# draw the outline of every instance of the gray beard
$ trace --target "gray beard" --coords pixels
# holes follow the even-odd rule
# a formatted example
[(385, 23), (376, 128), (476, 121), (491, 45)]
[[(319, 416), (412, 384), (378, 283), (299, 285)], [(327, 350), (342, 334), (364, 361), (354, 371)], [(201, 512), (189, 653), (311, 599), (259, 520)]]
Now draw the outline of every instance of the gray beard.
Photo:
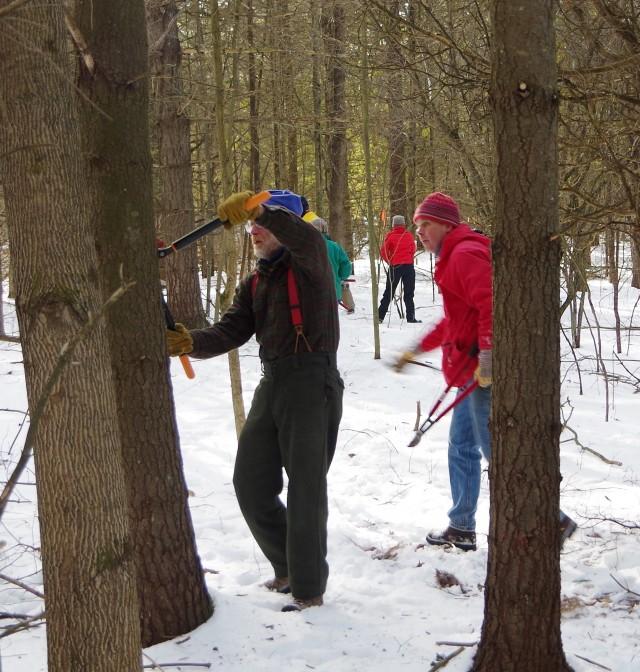
[(282, 246), (278, 244), (271, 249), (258, 249), (254, 244), (253, 248), (254, 254), (257, 259), (263, 259), (267, 260), (274, 256), (276, 252), (280, 250)]

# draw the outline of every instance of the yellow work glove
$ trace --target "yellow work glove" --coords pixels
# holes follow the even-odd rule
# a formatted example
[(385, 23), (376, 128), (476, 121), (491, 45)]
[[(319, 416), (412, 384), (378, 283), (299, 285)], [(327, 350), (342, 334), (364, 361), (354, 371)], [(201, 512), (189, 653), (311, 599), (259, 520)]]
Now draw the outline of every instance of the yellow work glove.
[(492, 385), (492, 350), (480, 350), (478, 358), (478, 366), (474, 373), (474, 378), (478, 383), (479, 386), (484, 388)]
[(408, 363), (414, 361), (417, 352), (411, 351), (406, 351), (399, 357), (393, 365), (393, 369), (397, 372), (400, 373)]
[(166, 335), (168, 354), (171, 356), (178, 356), (190, 353), (193, 349), (193, 340), (188, 329), (182, 323), (176, 323), (175, 330), (169, 329), (166, 330)]
[(226, 227), (241, 225), (250, 220), (255, 218), (259, 212), (259, 208), (257, 207), (250, 210), (245, 210), (245, 202), (255, 194), (251, 191), (242, 191), (244, 192), (235, 193), (224, 200), (219, 206), (217, 214), (218, 218), (224, 222)]

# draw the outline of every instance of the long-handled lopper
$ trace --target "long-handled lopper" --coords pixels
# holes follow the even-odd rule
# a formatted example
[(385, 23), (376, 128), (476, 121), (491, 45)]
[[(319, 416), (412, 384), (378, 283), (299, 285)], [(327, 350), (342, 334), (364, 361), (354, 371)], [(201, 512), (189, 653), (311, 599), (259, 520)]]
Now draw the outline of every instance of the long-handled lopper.
[[(176, 240), (168, 246), (162, 247), (157, 250), (157, 254), (159, 258), (163, 258), (174, 252), (186, 248), (207, 234), (223, 226), (226, 222), (218, 218), (214, 219), (200, 226)], [(253, 195), (247, 200), (244, 205), (245, 210), (250, 211), (269, 199), (272, 195), (267, 191), (263, 191)]]
[[(161, 247), (157, 249), (157, 254), (159, 258), (163, 258), (174, 252), (186, 248), (207, 234), (223, 226), (225, 222), (219, 218), (215, 218), (209, 222), (202, 225), (176, 240), (168, 246)], [(245, 210), (250, 211), (269, 199), (272, 195), (267, 191), (262, 191), (252, 196), (245, 202), (244, 206)], [(162, 297), (162, 302), (167, 328), (175, 330), (175, 323), (164, 297)], [(181, 355), (180, 360), (186, 375), (191, 379), (195, 377), (195, 373), (187, 355)]]
[[(167, 303), (162, 295), (162, 305), (167, 328), (171, 330), (176, 331), (175, 321), (171, 313)], [(196, 377), (188, 355), (184, 354), (179, 356), (180, 361), (186, 374), (187, 378), (192, 379)]]
[[(434, 417), (434, 415), (443, 402), (453, 385), (449, 384), (440, 395), (431, 409), (428, 415), (414, 435), (408, 446), (413, 447), (417, 446), (426, 432), (443, 417), (456, 406), (460, 403), (478, 387), (478, 382), (474, 381), (460, 393), (457, 395), (453, 402), (446, 406), (439, 414)], [(474, 357), (478, 351), (478, 347), (474, 345), (468, 354), (467, 358), (463, 359), (459, 367), (453, 372), (452, 377), (454, 381), (467, 365), (468, 359)]]

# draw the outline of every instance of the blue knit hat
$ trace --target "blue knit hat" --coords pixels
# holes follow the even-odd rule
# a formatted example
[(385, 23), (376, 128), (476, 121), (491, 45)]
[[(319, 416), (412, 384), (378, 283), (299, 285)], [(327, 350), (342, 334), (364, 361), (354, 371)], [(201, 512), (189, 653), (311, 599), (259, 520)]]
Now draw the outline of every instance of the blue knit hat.
[(288, 190), (278, 190), (272, 189), (268, 190), (271, 195), (269, 199), (262, 204), (265, 205), (271, 205), (284, 207), (300, 217), (303, 212), (303, 206), (300, 196)]

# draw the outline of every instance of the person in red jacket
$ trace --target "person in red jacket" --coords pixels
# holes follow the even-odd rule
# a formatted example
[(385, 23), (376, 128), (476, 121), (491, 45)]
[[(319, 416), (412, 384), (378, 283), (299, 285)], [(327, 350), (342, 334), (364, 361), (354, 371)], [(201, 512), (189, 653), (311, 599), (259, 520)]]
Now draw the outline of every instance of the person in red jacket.
[[(442, 532), (430, 532), (426, 538), (428, 544), (454, 546), (463, 550), (476, 550), (475, 517), (480, 488), (481, 455), (490, 460), (491, 450), (489, 427), (492, 375), (492, 267), (490, 239), (461, 222), (457, 203), (448, 195), (436, 191), (425, 198), (414, 213), (417, 234), (425, 249), (437, 256), (434, 278), (443, 298), (444, 316), (411, 352), (404, 353), (395, 365), (398, 372), (419, 353), (442, 347), (442, 370), (447, 384), (458, 388), (458, 395), (462, 394), (475, 378), (479, 386), (455, 406), (450, 427), (448, 457), (452, 505), (448, 513), (450, 525)], [(576, 523), (561, 511), (560, 530), (563, 541), (575, 531)]]
[(381, 258), (389, 264), (385, 289), (378, 311), (379, 323), (383, 322), (393, 296), (399, 282), (402, 281), (403, 291), (407, 322), (417, 323), (422, 321), (415, 318), (414, 296), (415, 282), (414, 256), (416, 249), (414, 237), (407, 229), (405, 225), (405, 218), (401, 215), (395, 215), (392, 219), (392, 230), (386, 235), (380, 250)]

